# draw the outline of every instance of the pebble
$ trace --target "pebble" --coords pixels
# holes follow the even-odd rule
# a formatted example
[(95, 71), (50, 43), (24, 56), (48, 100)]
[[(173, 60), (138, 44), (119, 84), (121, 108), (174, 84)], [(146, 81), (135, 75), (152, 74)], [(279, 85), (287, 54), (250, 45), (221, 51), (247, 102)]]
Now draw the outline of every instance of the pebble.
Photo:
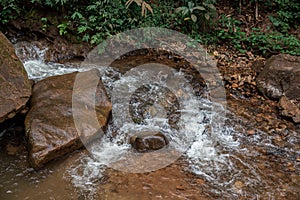
[(237, 83), (233, 83), (232, 86), (232, 88), (237, 88), (238, 86), (238, 84)]
[(15, 175), (17, 176), (15, 177), (20, 177), (25, 175), (23, 173), (19, 173)]
[(247, 133), (248, 135), (252, 135), (255, 134), (255, 130), (248, 130)]
[(241, 189), (245, 186), (243, 182), (239, 181), (237, 181), (234, 183), (234, 187), (237, 189)]
[(149, 186), (143, 186), (144, 191), (145, 190), (148, 190), (152, 188)]
[(282, 129), (287, 129), (287, 125), (283, 124), (279, 124), (279, 127)]
[(264, 120), (260, 117), (257, 117), (255, 120), (258, 122), (262, 122)]
[(10, 190), (9, 190), (5, 193), (10, 194), (13, 192)]
[(202, 179), (197, 179), (196, 182), (198, 185), (204, 185), (205, 183), (206, 182)]
[(294, 163), (290, 162), (287, 162), (285, 165), (287, 171), (294, 172), (296, 170), (295, 167)]
[(185, 190), (185, 189), (182, 185), (178, 185), (177, 187), (176, 185), (176, 189), (181, 190)]

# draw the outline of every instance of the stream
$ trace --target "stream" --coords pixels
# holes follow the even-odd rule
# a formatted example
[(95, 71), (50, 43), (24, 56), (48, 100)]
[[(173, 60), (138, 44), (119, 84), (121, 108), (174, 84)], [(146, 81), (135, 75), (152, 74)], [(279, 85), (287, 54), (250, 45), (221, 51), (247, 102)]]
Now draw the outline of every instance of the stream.
[[(17, 135), (12, 132), (8, 137), (0, 133), (0, 142), (5, 143), (11, 136), (20, 142), (20, 149), (15, 150), (19, 153), (9, 155), (5, 149), (1, 149), (0, 154), (2, 162), (0, 166), (0, 199), (145, 199), (300, 199), (300, 134), (287, 130), (288, 135), (285, 139), (278, 142), (276, 135), (271, 135), (254, 127), (255, 134), (248, 135), (246, 126), (251, 126), (251, 122), (246, 121), (233, 113), (223, 106), (200, 96), (188, 100), (176, 107), (174, 102), (167, 101), (167, 107), (171, 107), (180, 114), (180, 120), (176, 121), (176, 125), (169, 122), (165, 111), (160, 113), (162, 102), (157, 100), (161, 96), (167, 95), (168, 91), (164, 87), (150, 83), (134, 94), (133, 102), (130, 108), (138, 123), (129, 122), (123, 125), (116, 134), (116, 121), (110, 120), (106, 133), (100, 142), (91, 147), (92, 154), (98, 158), (91, 157), (86, 150), (79, 150), (49, 163), (46, 167), (36, 171), (29, 167), (26, 160), (27, 156), (24, 138), (24, 133)], [(116, 163), (121, 162), (123, 167), (130, 159), (131, 147), (127, 142), (132, 132), (149, 129), (157, 130), (166, 134), (170, 139), (169, 148), (180, 152), (181, 156), (172, 163), (168, 164), (163, 168), (142, 173), (131, 173), (125, 170), (116, 170)], [(52, 76), (87, 70), (92, 68), (80, 68), (80, 63), (44, 63), (44, 55), (48, 48), (40, 48), (28, 42), (20, 42), (15, 45), (18, 56), (26, 59), (22, 60), (30, 79), (37, 81)], [(110, 67), (102, 72), (102, 80), (110, 96), (113, 88), (121, 88), (125, 85), (129, 86), (134, 83), (134, 79), (141, 77), (147, 81), (147, 75), (139, 74), (135, 77), (125, 77), (118, 68)], [(143, 115), (148, 108), (143, 110), (138, 102), (144, 99), (154, 102), (152, 110)], [(145, 160), (155, 156), (160, 162), (164, 162), (164, 157), (155, 152), (151, 154), (144, 154)], [(146, 163), (141, 159), (133, 164), (143, 169), (147, 168)], [(146, 55), (137, 55), (129, 58), (133, 60), (142, 60)], [(224, 124), (216, 124), (217, 119), (222, 120)], [(175, 76), (182, 72), (173, 72)], [(123, 160), (119, 158), (128, 158)]]

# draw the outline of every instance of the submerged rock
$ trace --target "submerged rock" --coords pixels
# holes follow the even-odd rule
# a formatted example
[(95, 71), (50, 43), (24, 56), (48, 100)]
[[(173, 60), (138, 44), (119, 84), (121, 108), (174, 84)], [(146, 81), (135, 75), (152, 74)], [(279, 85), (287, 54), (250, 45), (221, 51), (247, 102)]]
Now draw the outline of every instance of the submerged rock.
[(275, 55), (268, 59), (266, 63), (264, 68), (257, 78), (256, 83), (257, 81), (257, 86), (261, 93), (270, 98), (277, 99), (284, 95), (289, 99), (295, 99), (300, 98), (300, 57), (283, 54), (278, 54), (280, 55)]
[[(26, 135), (29, 143), (29, 160), (32, 166), (36, 168), (40, 167), (45, 163), (62, 155), (77, 149), (83, 146), (76, 128), (73, 117), (72, 108), (72, 95), (74, 82), (77, 73), (73, 73), (59, 76), (50, 77), (39, 82), (33, 87), (33, 93), (30, 110), (25, 120)], [(79, 100), (86, 103), (80, 110), (83, 116), (89, 117), (94, 108), (96, 112), (97, 118), (100, 125), (102, 127), (106, 125), (112, 106), (108, 98), (102, 82), (99, 81), (96, 94), (95, 95), (95, 108), (87, 107), (90, 102), (86, 102), (86, 98), (84, 96)], [(88, 77), (100, 77), (97, 69), (82, 73), (86, 73)], [(87, 127), (87, 129), (92, 130), (96, 127)], [(86, 84), (83, 79), (82, 85)]]
[(133, 148), (139, 152), (145, 152), (153, 150), (157, 150), (161, 149), (170, 143), (169, 142), (168, 138), (165, 135), (160, 132), (156, 132), (144, 131), (146, 132), (141, 132), (136, 135), (130, 137), (130, 141), (129, 141)]
[(24, 108), (31, 95), (31, 84), (29, 80), (26, 72), (22, 64), (16, 55), (15, 51), (13, 46), (4, 35), (0, 31), (0, 123), (9, 118), (13, 117), (20, 111)]
[(180, 118), (180, 112), (177, 110), (180, 110), (180, 105), (177, 96), (181, 97), (185, 94), (180, 94), (181, 90), (178, 90), (178, 94), (175, 94), (168, 89), (169, 88), (161, 87), (156, 84), (149, 85), (144, 85), (136, 90), (132, 96), (130, 101), (129, 110), (132, 115), (134, 122), (140, 124), (147, 124), (147, 119), (158, 118), (168, 118), (168, 122), (171, 127), (175, 129), (178, 128), (176, 124)]

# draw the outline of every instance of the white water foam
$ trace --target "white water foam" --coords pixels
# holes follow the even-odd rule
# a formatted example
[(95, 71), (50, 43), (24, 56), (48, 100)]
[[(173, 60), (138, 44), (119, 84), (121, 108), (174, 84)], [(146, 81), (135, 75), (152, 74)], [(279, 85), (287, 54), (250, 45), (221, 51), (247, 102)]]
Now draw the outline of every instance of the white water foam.
[(45, 62), (45, 55), (49, 48), (42, 47), (37, 43), (22, 41), (15, 44), (16, 53), (17, 55), (23, 63), (25, 69), (26, 69), (29, 79), (36, 80), (36, 81), (41, 80), (48, 77), (66, 74), (76, 72), (81, 72), (90, 70), (95, 67), (85, 68), (80, 68), (80, 64), (70, 63), (63, 64), (51, 62)]
[[(125, 123), (118, 131), (117, 136), (112, 137), (112, 129), (110, 125), (104, 138), (92, 148), (92, 155), (97, 158), (93, 161), (87, 162), (85, 167), (89, 169), (95, 166), (100, 167), (102, 173), (104, 168), (112, 163), (119, 161), (126, 157), (132, 150), (128, 142), (129, 138), (131, 134), (140, 130), (158, 130), (166, 134), (170, 139), (170, 146), (182, 152), (186, 151), (184, 155), (190, 164), (190, 169), (193, 173), (204, 176), (209, 180), (213, 182), (218, 181), (218, 173), (222, 172), (217, 170), (222, 165), (228, 169), (227, 164), (228, 154), (221, 153), (219, 148), (215, 147), (219, 145), (225, 148), (235, 149), (239, 147), (239, 142), (232, 135), (233, 130), (227, 129), (217, 123), (212, 126), (212, 120), (217, 121), (226, 118), (223, 105), (215, 104), (206, 99), (190, 99), (184, 102), (180, 110), (177, 111), (181, 114), (181, 120), (178, 125), (181, 127), (178, 131), (171, 129), (167, 119), (162, 117), (154, 117), (146, 120), (146, 124)], [(103, 81), (108, 89), (117, 86), (114, 84), (122, 84), (129, 85), (134, 81), (134, 77), (125, 78), (118, 81), (110, 77), (115, 77), (120, 78), (121, 74), (108, 67), (109, 75), (103, 74)], [(83, 178), (73, 174), (72, 180), (78, 188), (85, 190), (85, 182), (92, 182), (88, 179), (93, 178), (88, 175)], [(203, 171), (203, 167), (207, 168), (207, 171)], [(210, 174), (212, 169), (215, 174)], [(118, 107), (118, 103), (112, 105)], [(192, 146), (185, 146), (190, 143)]]
[(97, 189), (96, 191), (96, 186), (101, 182), (104, 177), (103, 173), (105, 172), (106, 166), (99, 162), (95, 162), (95, 160), (89, 156), (83, 155), (75, 162), (79, 164), (74, 165), (70, 168), (68, 168), (64, 178), (65, 178), (72, 181), (71, 182), (74, 186), (80, 195), (84, 196), (86, 200), (87, 199), (94, 199), (96, 195)]

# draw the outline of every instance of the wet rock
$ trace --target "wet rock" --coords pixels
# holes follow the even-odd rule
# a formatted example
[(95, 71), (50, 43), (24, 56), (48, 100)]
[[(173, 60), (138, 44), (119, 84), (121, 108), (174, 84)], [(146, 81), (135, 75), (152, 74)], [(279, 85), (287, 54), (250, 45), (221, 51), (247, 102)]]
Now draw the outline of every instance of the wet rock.
[(24, 108), (31, 95), (31, 84), (29, 80), (26, 72), (22, 64), (16, 55), (15, 51), (13, 46), (4, 35), (0, 31), (0, 123), (9, 118), (13, 117)]
[(283, 54), (279, 54), (271, 57), (272, 58), (268, 59), (263, 70), (259, 75), (256, 80), (258, 88), (263, 95), (270, 97), (268, 98), (279, 99), (283, 94), (289, 99), (293, 99), (300, 98), (300, 57)]
[(83, 60), (86, 56), (87, 54), (90, 50), (90, 45), (85, 43), (79, 44), (73, 44), (60, 37), (57, 37), (54, 41), (49, 44), (48, 49), (46, 52), (45, 57), (45, 61), (49, 61), (54, 62), (63, 61), (63, 62), (74, 59), (75, 61), (76, 59)]
[(145, 131), (147, 132), (142, 132), (130, 137), (130, 141), (129, 141), (133, 148), (137, 150), (139, 152), (145, 152), (153, 150), (157, 150), (162, 148), (169, 144), (168, 138), (163, 134), (159, 132), (153, 132)]
[[(79, 136), (75, 127), (72, 109), (72, 96), (74, 81), (77, 73), (73, 73), (65, 75), (50, 77), (39, 82), (33, 87), (33, 94), (31, 102), (31, 108), (25, 120), (25, 125), (26, 135), (29, 145), (29, 160), (32, 166), (36, 168), (40, 167), (45, 163), (62, 155), (77, 149), (83, 146)], [(86, 105), (79, 109), (83, 117), (90, 117), (91, 111), (95, 110), (98, 121), (101, 127), (105, 126), (111, 109), (111, 105), (101, 81), (99, 81), (96, 94), (95, 95), (95, 108), (89, 105), (90, 102), (87, 102), (84, 95), (81, 100)], [(91, 78), (99, 77), (99, 74), (97, 70), (92, 70), (84, 73)], [(87, 124), (85, 131), (97, 131), (96, 127)], [(81, 85), (86, 85), (83, 79)]]
[(286, 97), (284, 95), (282, 98), (281, 96), (279, 103), (279, 107), (281, 111), (281, 115), (287, 117), (291, 118), (295, 123), (300, 123), (300, 111), (299, 107)]

